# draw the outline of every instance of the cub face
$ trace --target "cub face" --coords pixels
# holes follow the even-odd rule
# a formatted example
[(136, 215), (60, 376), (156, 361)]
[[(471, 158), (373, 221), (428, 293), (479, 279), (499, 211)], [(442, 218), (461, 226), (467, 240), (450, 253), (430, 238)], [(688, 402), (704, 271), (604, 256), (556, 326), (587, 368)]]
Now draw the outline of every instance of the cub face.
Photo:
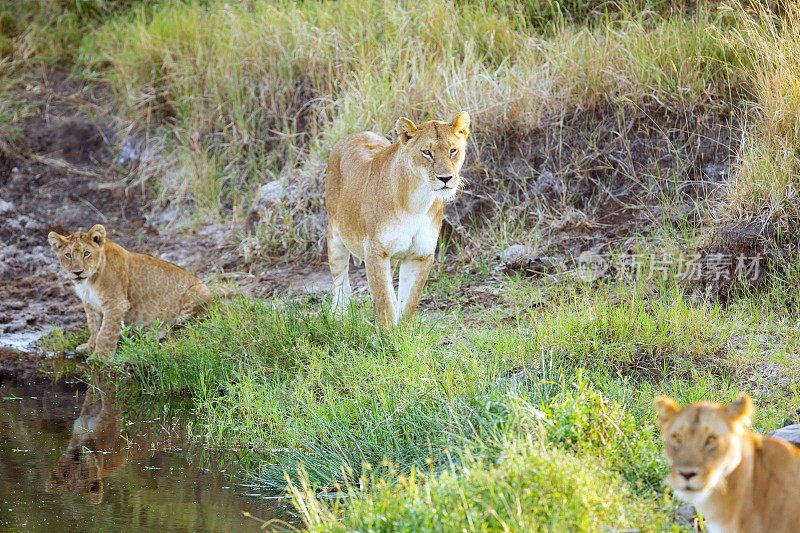
[(58, 460), (56, 465), (51, 472), (45, 488), (47, 493), (53, 493), (63, 488), (70, 491), (84, 494), (88, 502), (94, 504), (101, 503), (103, 496), (103, 483), (101, 477), (101, 466), (95, 453), (78, 447), (64, 453)]
[(658, 422), (664, 441), (664, 452), (670, 468), (668, 481), (680, 498), (691, 503), (701, 502), (738, 466), (742, 459), (743, 437), (752, 417), (753, 407), (749, 396), (743, 395), (735, 401), (724, 405), (711, 402), (699, 402), (680, 409), (674, 400), (665, 396), (660, 396), (655, 399)]
[(469, 133), (470, 117), (466, 112), (462, 112), (449, 123), (437, 121), (428, 121), (417, 126), (410, 120), (404, 117), (398, 119), (395, 127), (402, 144), (401, 150), (407, 153), (409, 162), (415, 175), (429, 184), (434, 195), (443, 199), (453, 198), (461, 182), (459, 173), (464, 161), (467, 138)]
[(48, 241), (52, 249), (56, 253), (61, 264), (73, 281), (79, 282), (92, 276), (96, 273), (102, 264), (102, 246), (106, 236), (106, 229), (99, 224), (92, 227), (87, 233), (77, 232), (65, 237), (54, 232), (48, 233)]

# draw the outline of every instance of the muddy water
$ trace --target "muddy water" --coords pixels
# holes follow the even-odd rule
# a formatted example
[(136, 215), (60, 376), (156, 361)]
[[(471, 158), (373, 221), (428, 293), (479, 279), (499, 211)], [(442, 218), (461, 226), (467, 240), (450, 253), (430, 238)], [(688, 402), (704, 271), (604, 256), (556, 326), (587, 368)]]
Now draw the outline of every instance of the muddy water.
[[(286, 503), (244, 495), (242, 487), (234, 486), (218, 459), (212, 460), (197, 446), (187, 446), (180, 415), (170, 414), (170, 406), (146, 407), (132, 405), (100, 383), (54, 382), (48, 377), (23, 380), (13, 376), (4, 376), (0, 385), (0, 531), (66, 532), (71, 531), (195, 531), (232, 532), (260, 531), (264, 520), (291, 520)], [(258, 517), (261, 521), (248, 518), (244, 513)]]

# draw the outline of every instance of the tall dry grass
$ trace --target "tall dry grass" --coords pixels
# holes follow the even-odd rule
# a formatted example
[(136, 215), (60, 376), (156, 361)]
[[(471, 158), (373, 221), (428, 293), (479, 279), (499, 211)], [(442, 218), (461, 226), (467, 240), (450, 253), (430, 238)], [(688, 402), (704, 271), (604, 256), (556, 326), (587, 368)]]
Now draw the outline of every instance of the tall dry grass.
[[(589, 27), (563, 24), (558, 32), (538, 33), (517, 3), (428, 1), (387, 3), (377, 1), (303, 2), (256, 1), (240, 3), (183, 4), (138, 12), (134, 17), (108, 22), (81, 52), (89, 67), (105, 69), (122, 101), (141, 126), (162, 131), (181, 160), (172, 173), (156, 176), (165, 197), (190, 199), (201, 218), (242, 217), (250, 206), (256, 185), (282, 179), (287, 189), (286, 213), (273, 220), (266, 234), (295, 234), (301, 247), (321, 231), (322, 175), (329, 147), (345, 133), (365, 129), (388, 133), (399, 114), (419, 120), (448, 116), (462, 109), (470, 110), (475, 125), (474, 148), (491, 138), (556, 122), (567, 110), (650, 100), (690, 106), (740, 86), (744, 78), (734, 62), (734, 44), (714, 38), (723, 21), (714, 7), (702, 8), (689, 18), (662, 18), (632, 14)], [(480, 168), (481, 160), (468, 163)]]
[(739, 4), (733, 8), (742, 24), (727, 36), (727, 41), (746, 55), (756, 104), (759, 112), (758, 122), (753, 125), (744, 141), (734, 176), (727, 189), (727, 197), (717, 214), (717, 223), (760, 221), (774, 223), (779, 226), (788, 221), (800, 219), (800, 154), (797, 149), (800, 145), (800, 6), (791, 2), (778, 14), (765, 8), (747, 9)]

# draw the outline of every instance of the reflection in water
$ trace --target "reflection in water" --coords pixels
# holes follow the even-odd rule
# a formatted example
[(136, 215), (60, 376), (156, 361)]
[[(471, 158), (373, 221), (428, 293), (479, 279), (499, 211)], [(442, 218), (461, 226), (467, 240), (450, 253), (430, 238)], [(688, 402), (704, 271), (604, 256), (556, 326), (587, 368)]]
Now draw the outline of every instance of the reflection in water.
[(112, 388), (95, 381), (86, 392), (79, 417), (74, 421), (71, 437), (66, 449), (51, 472), (45, 490), (51, 493), (61, 489), (83, 494), (89, 503), (98, 504), (103, 500), (103, 478), (110, 476), (131, 460), (153, 455), (157, 451), (167, 449), (179, 440), (178, 429), (164, 427), (158, 419), (131, 426), (133, 430), (122, 431), (122, 410)]
[(0, 375), (0, 531), (157, 531), (259, 531), (261, 523), (243, 516), (243, 511), (265, 520), (288, 520), (287, 504), (244, 496), (233, 490), (218, 461), (211, 461), (200, 447), (182, 445), (184, 431), (171, 405), (151, 407), (140, 401), (133, 404), (110, 386), (50, 381), (49, 377), (22, 380)]

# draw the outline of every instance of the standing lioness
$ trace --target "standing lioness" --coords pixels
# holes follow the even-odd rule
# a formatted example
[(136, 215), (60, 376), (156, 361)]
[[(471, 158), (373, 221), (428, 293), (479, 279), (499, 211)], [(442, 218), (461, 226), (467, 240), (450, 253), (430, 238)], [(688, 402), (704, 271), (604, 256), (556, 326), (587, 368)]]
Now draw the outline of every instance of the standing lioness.
[(101, 225), (95, 225), (87, 233), (77, 232), (65, 237), (54, 232), (49, 232), (48, 241), (74, 285), (76, 292), (83, 302), (90, 334), (88, 342), (77, 347), (78, 352), (92, 352), (96, 357), (115, 352), (122, 323), (140, 326), (152, 324), (154, 320), (173, 322), (197, 316), (212, 298), (210, 289), (196, 277), (178, 266), (146, 255), (130, 252), (106, 238), (106, 229)]
[[(401, 314), (408, 320), (412, 316), (433, 262), (435, 248), (442, 221), (444, 200), (452, 199), (461, 182), (459, 172), (463, 164), (470, 123), (469, 115), (463, 111), (449, 123), (431, 120), (418, 126), (403, 116), (396, 121), (396, 130), (400, 140), (393, 144), (375, 133), (363, 132), (347, 135), (336, 144), (331, 151), (326, 174), (326, 206), (328, 214), (328, 257), (333, 280), (333, 307), (337, 312), (348, 306), (351, 292), (348, 275), (349, 254), (365, 262), (369, 286), (379, 321), (386, 328), (398, 323)], [(400, 262), (398, 296), (393, 291), (393, 271)]]

